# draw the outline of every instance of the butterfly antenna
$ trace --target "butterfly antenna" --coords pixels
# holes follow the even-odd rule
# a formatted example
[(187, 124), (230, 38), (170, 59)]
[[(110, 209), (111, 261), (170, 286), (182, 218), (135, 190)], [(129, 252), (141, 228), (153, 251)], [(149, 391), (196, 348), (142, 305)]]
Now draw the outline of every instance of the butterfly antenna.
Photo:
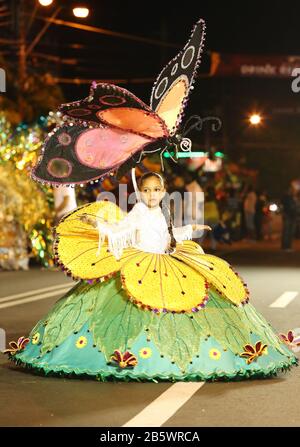
[[(210, 116), (203, 118), (197, 115), (192, 115), (186, 122), (183, 129), (182, 135), (185, 136), (187, 135), (194, 129), (198, 131), (201, 131), (203, 127), (203, 123), (206, 121), (212, 121), (211, 126), (214, 132), (219, 131), (222, 125), (222, 122), (218, 117)], [(187, 128), (188, 124), (193, 120), (197, 120), (189, 127)]]
[[(201, 117), (197, 115), (193, 115), (187, 120), (184, 126), (182, 134), (184, 136), (188, 134), (194, 129), (201, 131), (203, 126), (203, 121), (204, 121)], [(195, 121), (194, 124), (190, 125), (191, 126), (187, 128), (188, 124), (194, 120), (196, 119), (196, 123)]]
[[(203, 123), (205, 121), (212, 121), (212, 122), (211, 126), (213, 131), (216, 132), (221, 129), (222, 125), (222, 122), (220, 118), (212, 116), (208, 116), (203, 119)], [(213, 122), (214, 121), (216, 122)]]

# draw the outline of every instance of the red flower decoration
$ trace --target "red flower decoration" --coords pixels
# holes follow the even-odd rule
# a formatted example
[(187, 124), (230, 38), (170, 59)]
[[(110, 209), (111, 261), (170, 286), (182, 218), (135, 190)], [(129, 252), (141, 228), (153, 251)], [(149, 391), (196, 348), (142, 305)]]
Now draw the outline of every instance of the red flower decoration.
[(244, 349), (244, 352), (239, 356), (242, 357), (247, 358), (247, 364), (251, 363), (263, 354), (267, 354), (267, 345), (261, 343), (263, 342), (259, 341), (254, 346), (250, 344), (245, 345), (243, 349)]
[(119, 367), (124, 368), (128, 367), (129, 366), (136, 366), (138, 362), (136, 357), (131, 353), (128, 351), (127, 351), (123, 354), (119, 351), (121, 350), (115, 350), (113, 355), (111, 356), (111, 360), (115, 361), (118, 365)]
[(300, 339), (299, 337), (295, 338), (295, 336), (292, 330), (288, 331), (287, 335), (280, 333), (279, 336), (285, 344), (292, 348), (295, 348), (300, 346)]
[(3, 351), (4, 354), (10, 353), (8, 354), (13, 355), (20, 351), (24, 349), (26, 345), (30, 340), (29, 338), (26, 338), (23, 336), (19, 338), (17, 342), (14, 341), (10, 342), (9, 343), (10, 348)]

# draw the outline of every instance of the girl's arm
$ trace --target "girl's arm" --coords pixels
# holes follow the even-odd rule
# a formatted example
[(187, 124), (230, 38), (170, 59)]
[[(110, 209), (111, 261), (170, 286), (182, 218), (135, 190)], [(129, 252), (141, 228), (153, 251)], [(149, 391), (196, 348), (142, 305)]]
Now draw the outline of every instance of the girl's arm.
[(192, 224), (189, 224), (184, 226), (178, 227), (174, 227), (172, 228), (173, 232), (173, 234), (177, 242), (181, 242), (184, 240), (191, 240), (192, 238), (193, 228)]
[(207, 230), (211, 231), (213, 229), (210, 226), (206, 225), (197, 224), (193, 224), (192, 223), (193, 231), (198, 231)]
[(97, 218), (96, 226), (98, 230), (99, 234), (99, 239), (97, 255), (98, 257), (100, 253), (101, 246), (107, 236), (108, 242), (108, 246), (113, 255), (119, 260), (122, 255), (124, 247), (125, 248), (131, 247), (137, 243), (138, 234), (137, 234), (140, 211), (140, 209), (138, 202), (127, 215), (123, 219), (118, 222), (114, 223), (106, 223)]
[(177, 242), (181, 242), (184, 240), (188, 240), (192, 239), (192, 235), (193, 231), (210, 230), (212, 228), (206, 225), (193, 224), (189, 224), (187, 225), (173, 228), (173, 233), (175, 238)]

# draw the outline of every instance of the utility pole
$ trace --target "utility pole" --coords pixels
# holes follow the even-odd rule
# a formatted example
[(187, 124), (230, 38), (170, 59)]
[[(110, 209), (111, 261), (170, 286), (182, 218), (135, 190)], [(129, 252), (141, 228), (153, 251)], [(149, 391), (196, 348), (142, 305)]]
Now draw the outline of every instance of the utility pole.
[(18, 93), (18, 105), (20, 110), (22, 110), (24, 92), (27, 72), (26, 55), (26, 37), (24, 9), (24, 0), (12, 0), (11, 9), (12, 7), (13, 27), (13, 31), (16, 38), (17, 46), (17, 60), (18, 62), (16, 75), (17, 77), (16, 85)]
[(19, 42), (20, 40), (19, 47), (19, 74), (20, 90), (23, 91), (25, 86), (25, 82), (27, 73), (26, 52), (26, 43), (25, 36), (26, 32), (25, 27), (24, 4), (24, 0), (19, 0), (18, 10), (19, 20), (18, 19), (19, 27)]

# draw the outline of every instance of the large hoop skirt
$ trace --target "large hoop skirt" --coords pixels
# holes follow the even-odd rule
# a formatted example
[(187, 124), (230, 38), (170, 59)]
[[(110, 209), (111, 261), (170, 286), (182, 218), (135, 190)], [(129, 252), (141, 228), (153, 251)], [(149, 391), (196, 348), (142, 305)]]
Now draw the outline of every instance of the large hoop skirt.
[[(126, 248), (118, 262), (110, 252), (106, 243), (102, 246), (100, 256), (96, 257), (98, 234), (87, 223), (78, 227), (78, 215), (88, 211), (91, 215), (102, 207), (108, 217), (111, 205), (95, 203), (85, 206), (68, 215), (57, 227), (56, 248), (57, 262), (66, 273), (80, 280), (68, 293), (59, 299), (47, 315), (42, 318), (29, 333), (28, 339), (22, 339), (11, 345), (8, 358), (20, 365), (42, 374), (94, 378), (100, 380), (177, 381), (236, 380), (268, 377), (297, 365), (297, 359), (286, 343), (252, 305), (249, 301), (248, 290), (239, 276), (227, 262), (215, 256), (203, 254), (198, 244), (192, 241), (184, 241), (178, 245), (174, 254), (161, 254), (147, 253), (134, 248)], [(117, 220), (122, 218), (121, 212)]]

